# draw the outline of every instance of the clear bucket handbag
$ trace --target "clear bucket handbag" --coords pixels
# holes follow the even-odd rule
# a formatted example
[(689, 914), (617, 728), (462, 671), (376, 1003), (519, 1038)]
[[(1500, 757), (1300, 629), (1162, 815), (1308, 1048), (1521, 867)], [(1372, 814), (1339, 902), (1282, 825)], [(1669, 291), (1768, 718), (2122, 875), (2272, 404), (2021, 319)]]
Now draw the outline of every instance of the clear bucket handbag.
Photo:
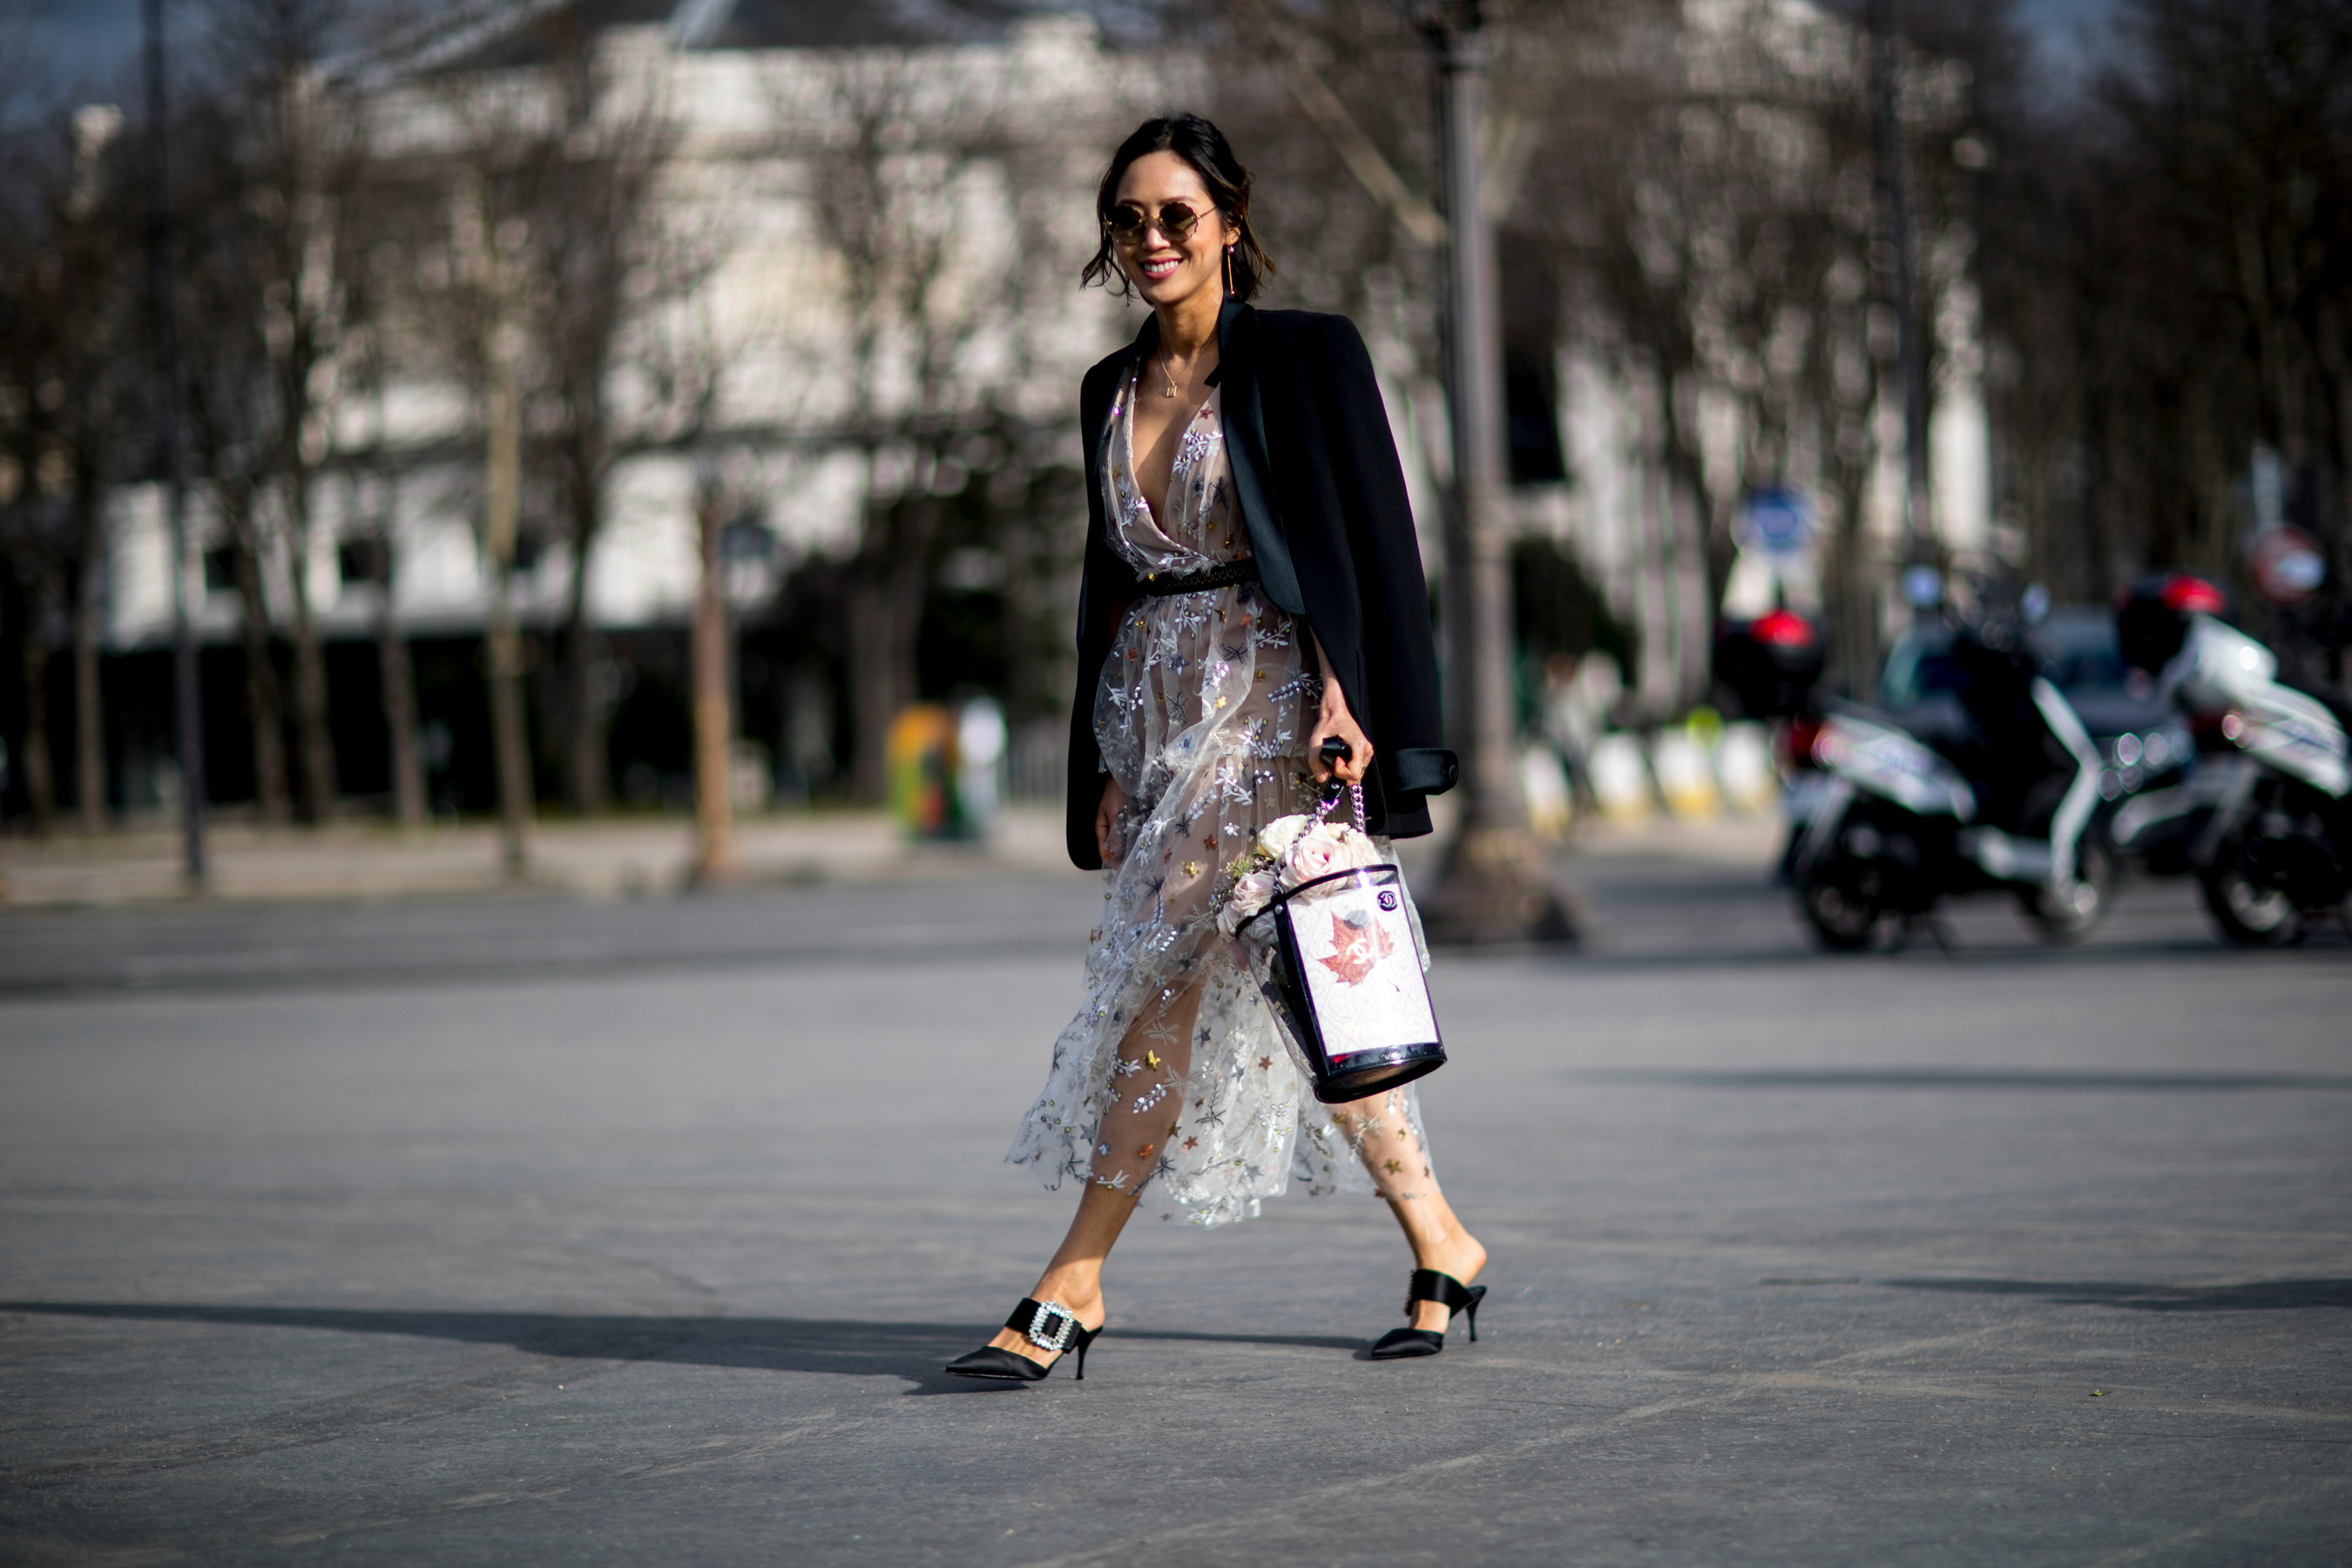
[[(1384, 862), (1322, 875), (1279, 891), (1236, 933), (1261, 950), (1251, 968), (1276, 1016), (1310, 1070), (1316, 1099), (1328, 1105), (1370, 1098), (1432, 1073), (1447, 1060), (1427, 988), (1422, 952), (1402, 870)], [(1350, 790), (1359, 831), (1366, 825), (1360, 784)], [(1340, 796), (1336, 784), (1314, 815), (1324, 819)]]

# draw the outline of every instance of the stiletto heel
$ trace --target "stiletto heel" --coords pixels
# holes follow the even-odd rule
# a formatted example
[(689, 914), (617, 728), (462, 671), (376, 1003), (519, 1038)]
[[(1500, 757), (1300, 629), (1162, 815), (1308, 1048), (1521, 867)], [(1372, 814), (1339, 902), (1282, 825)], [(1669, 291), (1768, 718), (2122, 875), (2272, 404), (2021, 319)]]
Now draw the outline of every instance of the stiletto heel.
[[(1475, 1312), (1488, 1291), (1486, 1286), (1466, 1287), (1452, 1276), (1432, 1269), (1413, 1269), (1404, 1310), (1411, 1317), (1415, 1303), (1425, 1300), (1447, 1306), (1449, 1328), (1453, 1316), (1467, 1313), (1470, 1341), (1476, 1342)], [(1407, 1327), (1391, 1331), (1372, 1346), (1370, 1359), (1399, 1359), (1439, 1354), (1444, 1346), (1444, 1332)]]
[[(1021, 1332), (1032, 1344), (1058, 1353), (1076, 1351), (1075, 1381), (1084, 1381), (1086, 1352), (1103, 1329), (1086, 1330), (1072, 1312), (1060, 1303), (1024, 1298), (1006, 1321), (1004, 1327)], [(985, 1346), (949, 1363), (944, 1370), (950, 1374), (1007, 1381), (1034, 1382), (1045, 1379), (1055, 1363), (1040, 1363), (1000, 1347)]]

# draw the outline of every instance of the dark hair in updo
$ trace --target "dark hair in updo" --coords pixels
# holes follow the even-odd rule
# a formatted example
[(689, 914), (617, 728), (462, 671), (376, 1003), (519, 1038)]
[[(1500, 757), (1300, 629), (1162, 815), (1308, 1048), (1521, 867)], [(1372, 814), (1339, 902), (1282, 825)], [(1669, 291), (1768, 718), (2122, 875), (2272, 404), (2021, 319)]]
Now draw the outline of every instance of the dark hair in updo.
[(1097, 191), (1098, 248), (1082, 272), (1082, 286), (1117, 280), (1122, 298), (1132, 293), (1130, 282), (1113, 261), (1109, 219), (1124, 172), (1137, 160), (1156, 152), (1174, 153), (1200, 175), (1215, 206), (1237, 237), (1231, 252), (1231, 289), (1234, 298), (1245, 301), (1276, 268), (1260, 244), (1250, 221), (1248, 203), (1253, 175), (1238, 160), (1223, 133), (1209, 120), (1195, 114), (1184, 113), (1146, 121), (1121, 143), (1112, 156)]

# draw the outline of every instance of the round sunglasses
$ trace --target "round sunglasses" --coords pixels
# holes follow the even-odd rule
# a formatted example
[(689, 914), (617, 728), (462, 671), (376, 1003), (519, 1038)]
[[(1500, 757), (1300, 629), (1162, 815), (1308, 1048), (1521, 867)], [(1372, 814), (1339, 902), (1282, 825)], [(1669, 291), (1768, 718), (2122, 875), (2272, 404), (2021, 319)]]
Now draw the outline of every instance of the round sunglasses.
[(1113, 207), (1105, 221), (1111, 237), (1124, 244), (1138, 244), (1154, 224), (1171, 243), (1181, 245), (1204, 216), (1179, 202), (1163, 203), (1156, 214), (1147, 213), (1142, 207), (1128, 203)]

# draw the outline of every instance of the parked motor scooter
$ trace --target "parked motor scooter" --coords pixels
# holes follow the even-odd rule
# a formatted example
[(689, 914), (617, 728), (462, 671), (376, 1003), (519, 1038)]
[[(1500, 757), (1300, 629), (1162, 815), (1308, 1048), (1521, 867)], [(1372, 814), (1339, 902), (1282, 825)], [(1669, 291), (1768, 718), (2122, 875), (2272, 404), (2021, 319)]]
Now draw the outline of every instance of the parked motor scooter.
[(1892, 718), (1846, 704), (1832, 710), (1812, 745), (1813, 758), (1825, 778), (1789, 868), (1800, 910), (1824, 945), (1847, 951), (1868, 947), (1883, 917), (1924, 921), (1944, 898), (1995, 889), (2011, 892), (2039, 935), (2056, 943), (2081, 940), (2104, 916), (2109, 905), (2112, 861), (2093, 828), (2102, 758), (2072, 705), (2037, 669), (2038, 659), (2022, 637), (2004, 627), (1961, 627), (1951, 644), (1972, 732), (1937, 750), (1905, 731)]
[(2218, 594), (2194, 578), (2175, 576), (2135, 589), (2117, 614), (2119, 639), (2127, 660), (2156, 674), (2157, 689), (2192, 719), (2200, 747), (2170, 817), (2141, 831), (2169, 826), (2199, 879), (2207, 909), (2228, 942), (2247, 946), (2283, 944), (2301, 939), (2315, 921), (2347, 917), (2347, 898), (2352, 894), (2352, 749), (2342, 718), (2319, 698), (2279, 682), (2276, 658), (2260, 642), (2217, 618)]

